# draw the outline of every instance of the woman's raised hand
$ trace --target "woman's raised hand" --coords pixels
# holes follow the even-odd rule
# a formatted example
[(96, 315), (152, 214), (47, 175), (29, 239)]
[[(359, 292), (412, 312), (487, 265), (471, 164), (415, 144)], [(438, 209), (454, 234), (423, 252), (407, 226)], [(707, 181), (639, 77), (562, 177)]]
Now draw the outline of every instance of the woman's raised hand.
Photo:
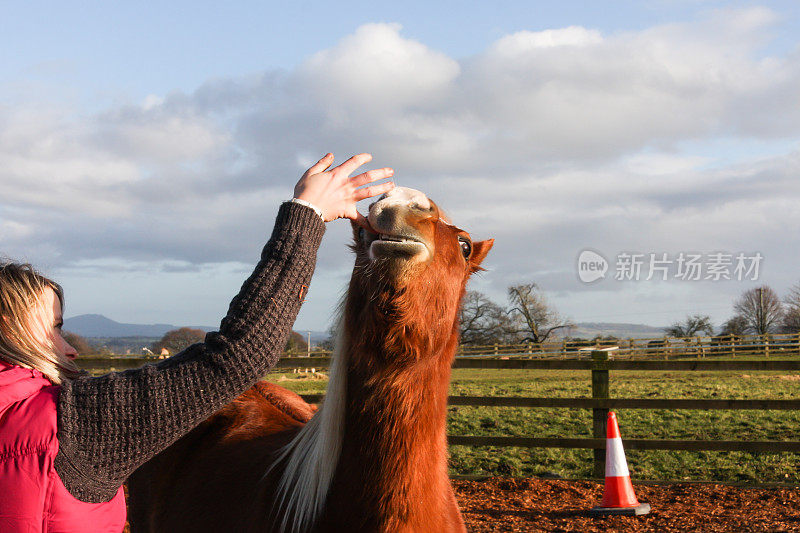
[(294, 189), (294, 197), (311, 203), (322, 211), (323, 218), (326, 222), (339, 218), (350, 218), (369, 230), (369, 224), (365, 217), (356, 210), (356, 203), (360, 200), (381, 194), (394, 188), (394, 183), (390, 181), (378, 185), (364, 186), (376, 181), (391, 177), (394, 172), (390, 167), (372, 170), (350, 177), (357, 168), (371, 161), (372, 155), (364, 153), (356, 155), (328, 171), (333, 161), (333, 156), (330, 152), (304, 173)]

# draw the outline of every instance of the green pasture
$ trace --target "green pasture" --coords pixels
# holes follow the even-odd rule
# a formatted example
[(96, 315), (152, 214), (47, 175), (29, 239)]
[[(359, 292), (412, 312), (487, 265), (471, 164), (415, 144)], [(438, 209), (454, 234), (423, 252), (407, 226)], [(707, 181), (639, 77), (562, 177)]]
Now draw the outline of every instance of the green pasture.
[[(718, 410), (654, 410), (628, 409), (617, 411), (623, 438), (750, 440), (800, 440), (800, 411)], [(610, 397), (615, 398), (675, 398), (800, 399), (800, 375), (782, 372), (660, 372), (610, 371)], [(728, 482), (763, 483), (773, 482), (800, 483), (800, 454), (782, 453), (649, 451), (629, 450), (627, 455), (632, 477), (647, 480), (710, 480)], [(482, 407), (449, 407), (448, 435), (465, 435), (560, 437), (591, 437), (592, 415), (589, 409)], [(570, 478), (591, 478), (592, 450), (503, 448), (452, 446), (450, 459), (451, 475), (547, 476)], [(574, 371), (458, 369), (453, 372), (450, 395), (479, 396), (582, 397), (591, 397), (590, 371)], [(323, 393), (326, 384), (325, 380), (297, 379), (296, 375), (274, 373), (267, 378), (299, 393)]]

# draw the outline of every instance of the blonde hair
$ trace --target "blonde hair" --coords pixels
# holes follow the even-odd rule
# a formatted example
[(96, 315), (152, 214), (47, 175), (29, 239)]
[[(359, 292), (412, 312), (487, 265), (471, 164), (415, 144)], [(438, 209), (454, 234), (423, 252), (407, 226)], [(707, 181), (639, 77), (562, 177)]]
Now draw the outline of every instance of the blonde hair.
[(30, 264), (25, 264), (0, 261), (0, 358), (11, 364), (38, 370), (54, 384), (59, 384), (68, 379), (73, 379), (82, 373), (75, 363), (65, 355), (57, 353), (55, 342), (49, 332), (53, 324), (45, 324), (45, 317), (50, 315), (44, 304), (43, 295), (48, 288), (52, 289), (58, 297), (63, 310), (64, 301), (63, 290), (60, 285), (38, 273)]

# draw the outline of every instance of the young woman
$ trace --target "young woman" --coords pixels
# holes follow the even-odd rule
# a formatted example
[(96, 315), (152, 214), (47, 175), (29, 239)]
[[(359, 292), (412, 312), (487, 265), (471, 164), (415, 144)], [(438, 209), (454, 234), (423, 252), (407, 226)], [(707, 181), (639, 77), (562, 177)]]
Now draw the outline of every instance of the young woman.
[(281, 205), (273, 232), (256, 267), (232, 301), (218, 331), (207, 334), (205, 341), (161, 362), (139, 369), (92, 378), (82, 374), (73, 360), (77, 352), (61, 336), (63, 298), (61, 286), (35, 272), (28, 264), (0, 263), (0, 532), (120, 532), (126, 520), (122, 483), (132, 471), (252, 385), (275, 364), (297, 314), (312, 275), (325, 221), (347, 217), (367, 226), (365, 218), (356, 211), (356, 201), (391, 190), (393, 183), (367, 185), (393, 175), (389, 167), (349, 176), (372, 157), (363, 153), (328, 171), (334, 157), (329, 153), (305, 173), (295, 188), (295, 198)]

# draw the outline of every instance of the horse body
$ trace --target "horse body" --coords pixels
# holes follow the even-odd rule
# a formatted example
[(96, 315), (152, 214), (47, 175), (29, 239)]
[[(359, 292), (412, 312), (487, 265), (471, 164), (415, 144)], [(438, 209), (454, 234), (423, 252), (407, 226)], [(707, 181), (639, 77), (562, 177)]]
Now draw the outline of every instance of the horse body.
[[(172, 531), (246, 531), (254, 505), (260, 501), (267, 502), (275, 493), (260, 480), (273, 461), (275, 451), (288, 443), (293, 435), (312, 417), (315, 409), (294, 393), (274, 384), (260, 382), (140, 468), (128, 479), (129, 497), (129, 520), (133, 531), (165, 532)], [(260, 511), (270, 512), (266, 505)]]
[(355, 266), (342, 311), (339, 338), (325, 401), (317, 413), (296, 395), (274, 385), (259, 384), (138, 470), (129, 480), (132, 531), (187, 531), (444, 532), (466, 531), (447, 476), (446, 408), (450, 371), (458, 340), (457, 314), (467, 279), (490, 250), (493, 241), (471, 242), (468, 235), (448, 222), (435, 204), (416, 190), (396, 188), (370, 207), (369, 220), (377, 235), (354, 227)]

